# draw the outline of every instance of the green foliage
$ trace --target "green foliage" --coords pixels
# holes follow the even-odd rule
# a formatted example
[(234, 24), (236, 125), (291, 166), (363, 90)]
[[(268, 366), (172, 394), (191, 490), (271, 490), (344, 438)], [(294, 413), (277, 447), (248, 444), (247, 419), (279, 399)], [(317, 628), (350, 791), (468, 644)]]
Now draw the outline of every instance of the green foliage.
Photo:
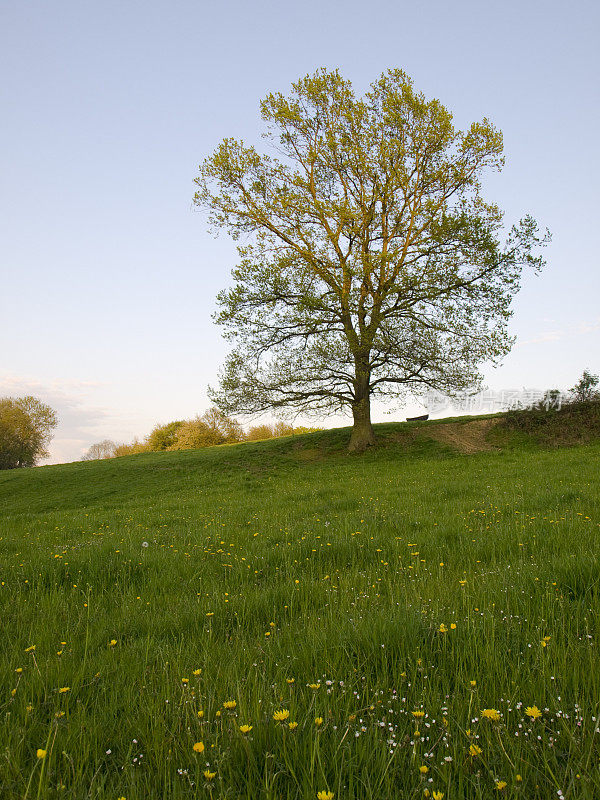
[(175, 439), (169, 450), (181, 450), (194, 449), (241, 441), (243, 434), (242, 428), (236, 420), (231, 419), (216, 408), (211, 408), (200, 417), (181, 423), (177, 431)]
[(584, 370), (581, 378), (570, 391), (574, 402), (587, 402), (596, 400), (600, 400), (600, 393), (597, 388), (600, 381), (599, 376), (591, 374), (588, 370)]
[(509, 430), (516, 431), (531, 435), (539, 443), (555, 446), (571, 445), (591, 441), (600, 437), (600, 402), (593, 399), (586, 401), (575, 400), (559, 403), (557, 399), (558, 389), (546, 392), (545, 398), (531, 408), (509, 410), (501, 421), (501, 426)]
[(248, 441), (256, 441), (293, 435), (296, 432), (293, 426), (280, 421), (274, 424), (264, 424), (251, 427), (246, 434), (244, 438)]
[(136, 437), (132, 443), (126, 444), (124, 443), (116, 446), (114, 452), (114, 457), (119, 457), (138, 454), (141, 453), (148, 452), (149, 449), (146, 443), (139, 442)]
[(157, 425), (151, 432), (146, 439), (146, 443), (149, 450), (154, 451), (163, 451), (172, 448), (176, 441), (178, 432), (184, 421), (174, 421), (163, 425)]
[(34, 466), (39, 459), (48, 455), (47, 446), (52, 436), (52, 429), (59, 423), (56, 414), (49, 406), (32, 396), (16, 398), (0, 398), (0, 469), (9, 469)]
[(273, 426), (266, 424), (261, 424), (263, 425), (254, 426), (249, 429), (246, 436), (246, 441), (256, 441), (274, 438)]
[(322, 430), (321, 428), (295, 427), (281, 421), (275, 423), (251, 427), (246, 434), (239, 422), (227, 416), (217, 408), (213, 407), (200, 416), (190, 420), (178, 421), (156, 426), (142, 444), (136, 441), (130, 445), (117, 445), (108, 441), (93, 445), (85, 456), (84, 460), (136, 454), (150, 451), (155, 452), (199, 449), (224, 444), (283, 437), (298, 433), (307, 433)]
[[(436, 426), (378, 425), (378, 446), (357, 460), (344, 454), (347, 429), (234, 446), (55, 466), (0, 474), (0, 614), (3, 622), (0, 673), (3, 718), (0, 727), (0, 795), (8, 799), (171, 800), (244, 798), (254, 800), (315, 800), (327, 788), (340, 800), (375, 800), (443, 795), (445, 800), (479, 800), (501, 796), (542, 800), (558, 796), (595, 800), (600, 796), (598, 701), (600, 697), (598, 555), (600, 544), (599, 443), (565, 450), (517, 449), (461, 457), (435, 445), (426, 452), (409, 442)], [(282, 708), (299, 727), (292, 731), (272, 718)], [(499, 722), (483, 718), (482, 709), (499, 709)], [(542, 719), (532, 720), (524, 709), (536, 705)], [(300, 457), (302, 452), (320, 454), (313, 463)], [(202, 774), (208, 768), (217, 774), (209, 783)], [(472, 743), (482, 749), (480, 757), (469, 754)], [(199, 740), (206, 746), (201, 755), (192, 750)]]
[(233, 272), (233, 287), (220, 293), (217, 320), (233, 347), (212, 398), (226, 412), (252, 413), (285, 406), (310, 411), (351, 408), (355, 419), (351, 448), (360, 449), (373, 442), (370, 419), (370, 396), (391, 400), (425, 385), (449, 392), (478, 384), (480, 363), (502, 359), (513, 344), (506, 327), (524, 266), (539, 270), (544, 262), (534, 251), (550, 239), (539, 236), (536, 223), (529, 215), (511, 229), (504, 243), (502, 211), (482, 197), (481, 180), (486, 170), (499, 170), (503, 165), (501, 133), (486, 118), (463, 131), (455, 130), (450, 112), (437, 100), (426, 100), (402, 70), (388, 70), (361, 99), (340, 73), (321, 70), (294, 83), (290, 95), (271, 94), (260, 104), (270, 152), (263, 153), (227, 137), (201, 166), (194, 203), (209, 210), (214, 226), (248, 242), (238, 248), (240, 260)]
[(282, 421), (279, 421), (273, 424), (264, 424), (251, 427), (244, 437), (244, 441), (257, 441), (315, 432), (323, 430), (322, 428), (314, 427), (299, 426), (295, 427)]

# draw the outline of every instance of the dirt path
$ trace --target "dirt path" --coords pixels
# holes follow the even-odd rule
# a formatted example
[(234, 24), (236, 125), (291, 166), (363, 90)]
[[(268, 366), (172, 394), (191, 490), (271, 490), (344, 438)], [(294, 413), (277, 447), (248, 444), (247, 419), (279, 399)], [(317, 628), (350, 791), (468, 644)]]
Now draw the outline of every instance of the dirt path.
[(451, 423), (429, 426), (423, 429), (423, 434), (444, 444), (449, 445), (462, 453), (469, 454), (484, 451), (490, 451), (496, 449), (485, 439), (488, 432), (498, 421), (489, 418), (462, 423)]

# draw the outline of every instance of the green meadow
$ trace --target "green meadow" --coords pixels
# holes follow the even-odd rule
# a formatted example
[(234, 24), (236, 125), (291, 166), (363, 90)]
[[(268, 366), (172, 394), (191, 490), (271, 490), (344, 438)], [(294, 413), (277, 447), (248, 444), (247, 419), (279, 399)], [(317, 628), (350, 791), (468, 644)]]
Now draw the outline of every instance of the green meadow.
[[(379, 446), (359, 457), (345, 454), (348, 429), (193, 451), (156, 453), (0, 473), (0, 797), (4, 800), (47, 798), (126, 800), (205, 798), (370, 800), (376, 798), (600, 798), (600, 486), (600, 441), (569, 447), (539, 446), (530, 436), (492, 429), (473, 447), (469, 419), (455, 421), (451, 439), (434, 436), (439, 423), (376, 425)], [(469, 452), (459, 451), (463, 426)]]

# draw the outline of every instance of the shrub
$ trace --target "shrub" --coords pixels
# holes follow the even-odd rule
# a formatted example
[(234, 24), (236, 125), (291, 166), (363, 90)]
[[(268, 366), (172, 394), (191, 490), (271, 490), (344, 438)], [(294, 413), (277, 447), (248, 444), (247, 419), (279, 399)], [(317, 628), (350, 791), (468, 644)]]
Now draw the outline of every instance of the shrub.
[(156, 425), (149, 435), (146, 438), (145, 442), (149, 450), (154, 451), (164, 451), (172, 448), (176, 441), (179, 428), (185, 423), (182, 421), (174, 421), (163, 425)]
[(118, 457), (136, 454), (139, 453), (148, 452), (149, 450), (148, 446), (145, 443), (139, 442), (136, 437), (132, 443), (128, 444), (121, 444), (115, 447), (114, 456)]

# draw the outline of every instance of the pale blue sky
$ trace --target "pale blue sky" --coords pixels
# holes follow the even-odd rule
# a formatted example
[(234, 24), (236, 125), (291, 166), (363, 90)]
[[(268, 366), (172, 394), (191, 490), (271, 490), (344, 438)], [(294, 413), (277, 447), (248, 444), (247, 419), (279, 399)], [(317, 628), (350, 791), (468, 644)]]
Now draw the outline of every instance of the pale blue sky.
[(211, 320), (216, 292), (226, 284), (237, 253), (231, 241), (210, 237), (202, 214), (192, 211), (193, 181), (199, 162), (227, 135), (260, 144), (259, 100), (270, 90), (287, 91), (291, 82), (319, 67), (339, 68), (360, 93), (387, 67), (400, 67), (413, 77), (416, 87), (446, 104), (461, 127), (486, 115), (504, 132), (507, 167), (487, 181), (487, 194), (502, 206), (510, 223), (529, 212), (554, 233), (545, 272), (525, 279), (511, 327), (520, 340), (501, 369), (485, 373), (492, 388), (571, 386), (585, 367), (600, 371), (600, 281), (597, 256), (599, 164), (599, 11), (597, 2), (382, 2), (177, 2), (4, 0), (0, 5), (0, 144), (2, 156), (0, 195), (0, 395), (34, 393), (57, 407), (62, 420), (53, 445), (53, 461), (77, 459), (89, 444), (106, 436), (122, 440), (145, 435), (155, 422), (191, 416), (207, 408), (206, 387), (215, 381), (226, 347)]

